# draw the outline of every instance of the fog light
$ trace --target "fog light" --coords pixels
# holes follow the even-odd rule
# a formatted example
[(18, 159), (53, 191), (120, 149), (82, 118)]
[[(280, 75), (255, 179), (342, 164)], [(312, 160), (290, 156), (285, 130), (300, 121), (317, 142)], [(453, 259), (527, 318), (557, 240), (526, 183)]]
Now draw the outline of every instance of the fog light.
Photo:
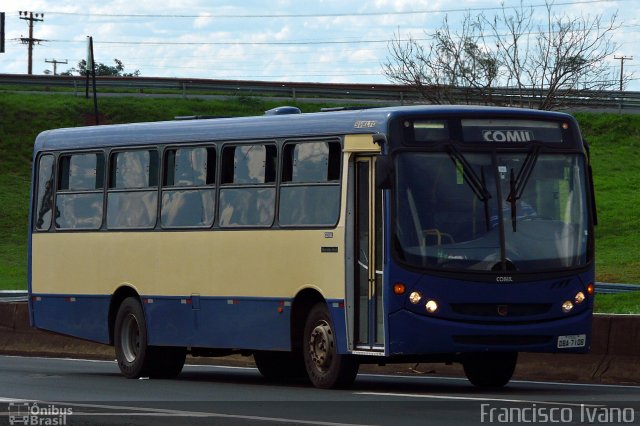
[(574, 300), (575, 304), (581, 304), (586, 298), (585, 294), (581, 291), (575, 295)]
[(410, 293), (409, 299), (412, 304), (418, 304), (420, 301), (422, 297), (422, 296), (419, 292), (413, 291), (415, 292)]
[(567, 313), (571, 311), (572, 310), (574, 306), (572, 302), (568, 300), (562, 304), (562, 308), (563, 312)]
[(433, 300), (429, 300), (426, 304), (425, 307), (428, 313), (432, 313), (431, 314), (436, 312), (438, 308), (438, 306), (437, 302)]

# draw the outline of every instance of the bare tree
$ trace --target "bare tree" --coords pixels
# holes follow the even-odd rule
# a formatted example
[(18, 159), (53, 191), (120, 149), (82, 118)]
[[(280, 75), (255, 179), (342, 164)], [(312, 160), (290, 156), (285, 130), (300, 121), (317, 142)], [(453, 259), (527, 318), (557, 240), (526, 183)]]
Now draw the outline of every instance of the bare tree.
[[(574, 17), (555, 13), (552, 3), (546, 2), (546, 23), (536, 26), (533, 21), (534, 9), (521, 6), (515, 9), (502, 6), (501, 12), (492, 17), (465, 15), (459, 32), (452, 31), (446, 17), (440, 29), (428, 36), (432, 41), (427, 49), (412, 38), (402, 41), (399, 34), (388, 46), (389, 54), (382, 70), (391, 81), (415, 86), (425, 99), (433, 103), (481, 103), (498, 105), (513, 104), (541, 109), (554, 109), (565, 105), (567, 101), (596, 90), (613, 89), (616, 81), (605, 60), (618, 48), (612, 38), (619, 26), (616, 13), (606, 22), (601, 16), (591, 17), (586, 16)], [(494, 89), (498, 87), (504, 88), (499, 95)]]
[(485, 94), (490, 97), (489, 90), (496, 81), (499, 71), (497, 58), (494, 53), (483, 48), (482, 31), (478, 31), (482, 23), (466, 15), (460, 31), (452, 33), (446, 17), (441, 28), (429, 37), (433, 40), (428, 49), (413, 38), (403, 40), (399, 32), (388, 46), (390, 57), (383, 66), (384, 73), (391, 81), (414, 86), (424, 98), (435, 104), (453, 103), (461, 97), (468, 100), (478, 94)]

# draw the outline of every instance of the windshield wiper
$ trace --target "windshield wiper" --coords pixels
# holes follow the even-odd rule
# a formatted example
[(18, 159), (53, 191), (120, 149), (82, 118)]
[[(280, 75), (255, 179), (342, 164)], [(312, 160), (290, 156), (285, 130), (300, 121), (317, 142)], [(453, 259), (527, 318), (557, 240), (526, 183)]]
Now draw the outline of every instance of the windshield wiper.
[(535, 164), (539, 155), (540, 147), (536, 145), (532, 149), (527, 155), (522, 166), (519, 171), (516, 178), (512, 167), (510, 171), (510, 191), (506, 199), (506, 201), (510, 203), (511, 211), (511, 219), (513, 232), (516, 232), (517, 215), (516, 208), (516, 202), (520, 199), (535, 166)]
[(448, 147), (448, 152), (456, 167), (461, 170), (465, 179), (469, 186), (480, 201), (484, 202), (485, 212), (485, 220), (487, 231), (490, 229), (490, 222), (488, 201), (492, 196), (486, 188), (484, 172), (484, 169), (481, 165), (481, 178), (478, 177), (473, 168), (463, 155), (454, 146), (450, 145)]

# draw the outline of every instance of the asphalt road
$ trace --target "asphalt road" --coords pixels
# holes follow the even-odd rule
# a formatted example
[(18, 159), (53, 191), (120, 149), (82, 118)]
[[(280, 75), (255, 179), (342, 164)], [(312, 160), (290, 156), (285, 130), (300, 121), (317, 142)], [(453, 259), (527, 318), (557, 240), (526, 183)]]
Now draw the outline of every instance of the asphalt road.
[(318, 390), (303, 382), (280, 384), (267, 383), (254, 368), (207, 366), (187, 366), (176, 380), (128, 380), (121, 376), (115, 362), (61, 359), (0, 356), (0, 424), (38, 424), (199, 425), (209, 424), (240, 425), (254, 424), (383, 425), (406, 425), (429, 424), (437, 425), (546, 423), (567, 424), (640, 424), (640, 386), (618, 386), (515, 381), (499, 391), (477, 390), (462, 378), (386, 376), (361, 374), (350, 390)]

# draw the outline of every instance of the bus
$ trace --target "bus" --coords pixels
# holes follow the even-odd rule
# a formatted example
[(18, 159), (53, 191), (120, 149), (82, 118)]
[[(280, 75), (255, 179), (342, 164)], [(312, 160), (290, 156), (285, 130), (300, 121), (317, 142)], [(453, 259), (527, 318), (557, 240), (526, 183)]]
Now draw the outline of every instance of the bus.
[(119, 368), (125, 377), (174, 377), (182, 371), (186, 356), (252, 355), (261, 374), (271, 380), (303, 377), (319, 388), (347, 387), (354, 382), (360, 365), (416, 362), (461, 363), (470, 382), (479, 387), (501, 387), (511, 380), (519, 352), (584, 353), (590, 348), (594, 289), (594, 247), (595, 203), (588, 147), (574, 118), (564, 113), (498, 107), (412, 106), (301, 113), (294, 107), (280, 107), (256, 117), (180, 120), (48, 130), (35, 140), (29, 234), (28, 282), (30, 317), (32, 327), (114, 346)]

